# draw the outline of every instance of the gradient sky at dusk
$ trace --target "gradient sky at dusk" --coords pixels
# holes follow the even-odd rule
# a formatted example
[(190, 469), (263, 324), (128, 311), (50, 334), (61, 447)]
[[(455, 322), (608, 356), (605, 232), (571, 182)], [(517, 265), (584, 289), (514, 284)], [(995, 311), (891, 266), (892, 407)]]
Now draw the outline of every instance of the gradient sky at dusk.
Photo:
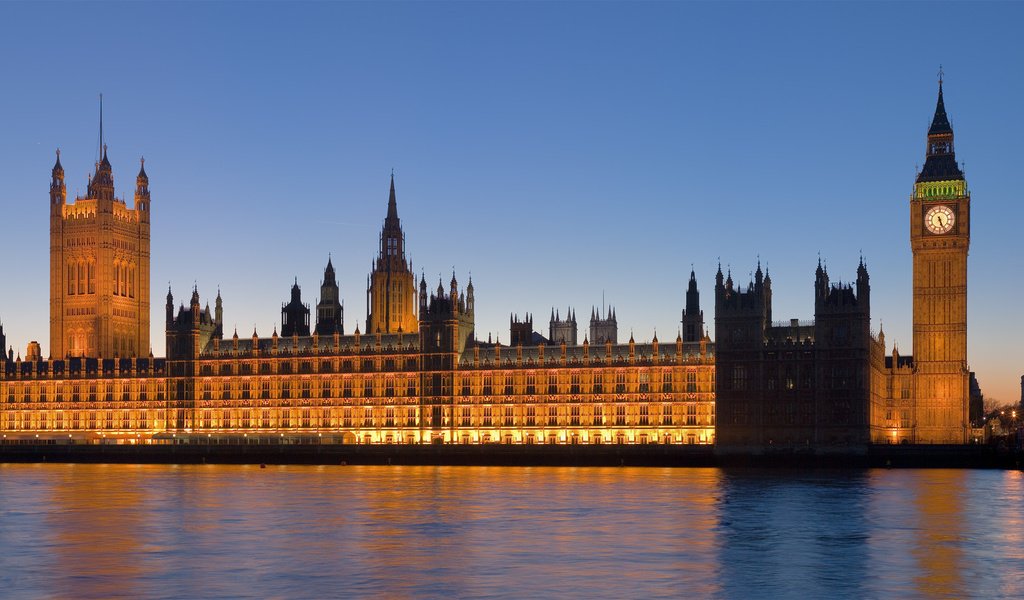
[(329, 252), (333, 256), (346, 309), (346, 332), (364, 324), (366, 279), (386, 208), (389, 173), (395, 171), (399, 210), (413, 263), (429, 280), (474, 277), (479, 337), (492, 332), (507, 342), (509, 313), (533, 312), (544, 335), (551, 307), (575, 307), (583, 335), (591, 307), (605, 300), (617, 308), (621, 339), (675, 338), (691, 263), (698, 275), (706, 321), (713, 331), (713, 279), (718, 260), (744, 282), (760, 258), (773, 276), (775, 319), (813, 317), (812, 282), (819, 251), (834, 280), (852, 281), (861, 251), (871, 273), (873, 330), (883, 324), (889, 344), (911, 353), (911, 265), (908, 200), (935, 103), (938, 65), (945, 69), (945, 98), (973, 201), (969, 285), (969, 357), (987, 397), (1006, 402), (1019, 398), (1024, 336), (1024, 207), (1020, 195), (1024, 84), (1024, 6), (1014, 3), (450, 3), (0, 4), (3, 91), (0, 95), (1, 321), (17, 352), (34, 338), (48, 346), (48, 184), (55, 148), (61, 148), (70, 197), (83, 192), (98, 148), (97, 97), (105, 94), (105, 132), (118, 195), (130, 198), (140, 155), (145, 155), (153, 198), (152, 316), (154, 353), (163, 355), (163, 305), (168, 281), (181, 302), (196, 281), (204, 302), (222, 290), (227, 329), (270, 336), (294, 276), (313, 304)]

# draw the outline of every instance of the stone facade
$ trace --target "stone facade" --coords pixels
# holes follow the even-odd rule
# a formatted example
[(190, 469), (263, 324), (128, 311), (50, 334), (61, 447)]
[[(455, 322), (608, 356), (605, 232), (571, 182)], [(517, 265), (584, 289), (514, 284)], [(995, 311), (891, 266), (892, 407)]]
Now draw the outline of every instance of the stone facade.
[(59, 152), (53, 169), (50, 190), (50, 356), (56, 359), (68, 357), (134, 357), (150, 355), (150, 199), (149, 182), (143, 163), (137, 177), (133, 208), (129, 208), (124, 200), (115, 197), (112, 168), (104, 145), (101, 159), (88, 183), (86, 195), (69, 204)]

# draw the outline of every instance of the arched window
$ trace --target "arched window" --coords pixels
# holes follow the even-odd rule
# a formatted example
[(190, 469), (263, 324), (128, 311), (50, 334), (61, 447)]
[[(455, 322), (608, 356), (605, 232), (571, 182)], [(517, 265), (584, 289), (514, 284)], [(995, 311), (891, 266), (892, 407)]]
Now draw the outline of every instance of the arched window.
[(87, 287), (89, 295), (95, 293), (95, 261), (89, 261), (87, 268)]
[(114, 273), (113, 292), (114, 296), (119, 295), (119, 292), (120, 264), (115, 260), (113, 269)]
[[(75, 295), (76, 291), (75, 282), (75, 267), (73, 263), (69, 263), (67, 273), (67, 291), (68, 295)], [(70, 339), (69, 341), (69, 347), (70, 345)]]

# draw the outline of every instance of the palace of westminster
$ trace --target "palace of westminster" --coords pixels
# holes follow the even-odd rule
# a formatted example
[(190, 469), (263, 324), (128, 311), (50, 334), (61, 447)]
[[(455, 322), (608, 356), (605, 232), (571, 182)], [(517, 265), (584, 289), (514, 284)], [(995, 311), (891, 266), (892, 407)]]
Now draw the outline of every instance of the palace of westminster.
[[(547, 338), (534, 330), (533, 316), (511, 316), (509, 345), (478, 340), (474, 331), (475, 301), (472, 281), (431, 288), (411, 271), (392, 178), (377, 258), (369, 276), (365, 326), (347, 331), (334, 268), (328, 259), (314, 316), (297, 283), (282, 310), (280, 331), (269, 337), (225, 335), (222, 299), (218, 291), (212, 312), (195, 288), (179, 306), (168, 289), (165, 306), (166, 357), (153, 359), (150, 342), (150, 189), (144, 163), (137, 176), (133, 206), (117, 196), (105, 146), (84, 195), (69, 203), (59, 153), (50, 184), (50, 333), (48, 359), (33, 341), (24, 356), (0, 352), (0, 430), (4, 441), (47, 440), (57, 443), (151, 443), (158, 442), (261, 443), (306, 442), (366, 444), (715, 444), (718, 451), (758, 452), (770, 447), (849, 451), (887, 443), (964, 444), (970, 439), (966, 309), (970, 195), (956, 158), (940, 80), (937, 105), (927, 137), (926, 158), (908, 203), (913, 264), (913, 357), (886, 353), (884, 335), (870, 332), (870, 278), (862, 260), (853, 284), (834, 284), (820, 263), (814, 276), (814, 321), (772, 321), (772, 278), (758, 266), (751, 282), (742, 285), (718, 269), (714, 290), (714, 342), (707, 333), (695, 274), (691, 270), (679, 336), (667, 342), (619, 342), (615, 310), (593, 311), (581, 344), (575, 311), (551, 315)], [(0, 348), (8, 347), (0, 326)]]

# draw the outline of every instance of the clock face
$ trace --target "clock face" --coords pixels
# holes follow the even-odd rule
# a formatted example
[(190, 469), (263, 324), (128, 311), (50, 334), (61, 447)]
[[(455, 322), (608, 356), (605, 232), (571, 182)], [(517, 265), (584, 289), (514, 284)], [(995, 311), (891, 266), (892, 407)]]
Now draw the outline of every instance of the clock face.
[(925, 225), (930, 232), (934, 234), (941, 234), (948, 233), (953, 227), (955, 220), (955, 216), (952, 210), (946, 206), (941, 205), (930, 208), (925, 215)]

